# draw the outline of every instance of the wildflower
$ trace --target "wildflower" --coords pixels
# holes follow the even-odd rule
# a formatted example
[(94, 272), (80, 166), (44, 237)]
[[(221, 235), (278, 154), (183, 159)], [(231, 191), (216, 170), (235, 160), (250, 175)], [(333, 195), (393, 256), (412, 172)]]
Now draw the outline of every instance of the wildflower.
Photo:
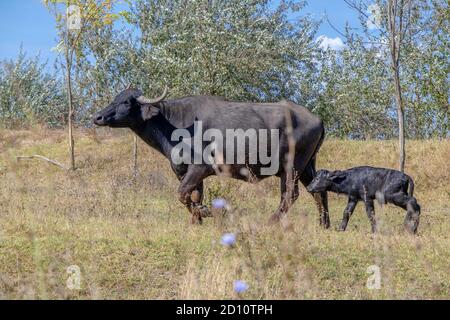
[(249, 287), (247, 283), (241, 280), (237, 280), (235, 281), (234, 282), (234, 291), (239, 294), (243, 293), (248, 290)]
[(226, 200), (225, 200), (221, 198), (217, 198), (212, 201), (212, 204), (213, 208), (218, 209), (224, 209), (227, 205), (227, 204)]
[(236, 242), (236, 238), (235, 234), (231, 233), (226, 233), (222, 236), (221, 240), (221, 244), (225, 246), (230, 247), (234, 246)]

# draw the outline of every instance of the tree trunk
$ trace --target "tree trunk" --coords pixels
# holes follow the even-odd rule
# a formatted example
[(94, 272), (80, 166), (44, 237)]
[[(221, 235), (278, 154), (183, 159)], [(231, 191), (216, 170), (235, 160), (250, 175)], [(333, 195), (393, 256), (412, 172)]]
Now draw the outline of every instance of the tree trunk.
[(405, 159), (405, 143), (404, 120), (404, 109), (401, 88), (398, 67), (394, 71), (395, 91), (396, 95), (397, 113), (398, 120), (399, 138), (399, 170), (404, 173)]
[(133, 134), (134, 138), (133, 149), (133, 178), (136, 183), (137, 178), (138, 168), (138, 146), (137, 135), (135, 134)]
[(405, 144), (404, 121), (404, 107), (402, 97), (402, 92), (400, 80), (400, 56), (403, 28), (403, 8), (404, 4), (403, 0), (400, 0), (400, 4), (397, 0), (388, 0), (388, 27), (390, 39), (390, 45), (392, 69), (394, 81), (397, 111), (399, 134), (399, 170), (403, 172), (405, 164)]
[(68, 114), (68, 139), (69, 145), (70, 167), (69, 165), (70, 170), (75, 170), (75, 155), (74, 150), (73, 125), (73, 97), (72, 93), (71, 70), (72, 65), (68, 49), (66, 49), (66, 60), (67, 76), (66, 74), (68, 102), (69, 107)]

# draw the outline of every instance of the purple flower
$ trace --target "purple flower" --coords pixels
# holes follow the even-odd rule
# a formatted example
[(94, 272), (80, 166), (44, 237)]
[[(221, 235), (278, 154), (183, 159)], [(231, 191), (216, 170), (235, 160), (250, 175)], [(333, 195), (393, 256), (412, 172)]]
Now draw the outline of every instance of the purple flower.
[(226, 200), (225, 200), (221, 198), (217, 198), (212, 201), (212, 204), (213, 208), (218, 209), (224, 209), (227, 205), (227, 204)]
[(220, 243), (225, 246), (230, 247), (234, 246), (236, 242), (236, 238), (235, 234), (231, 233), (225, 233), (222, 237)]
[(237, 280), (235, 281), (234, 282), (234, 291), (239, 294), (240, 294), (248, 290), (249, 287), (247, 283), (241, 280)]

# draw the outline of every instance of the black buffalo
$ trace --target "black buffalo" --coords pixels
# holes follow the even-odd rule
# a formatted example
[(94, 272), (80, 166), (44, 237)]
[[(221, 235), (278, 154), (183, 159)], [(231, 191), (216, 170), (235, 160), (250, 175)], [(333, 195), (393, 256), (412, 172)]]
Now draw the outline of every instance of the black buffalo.
[(416, 200), (413, 196), (414, 186), (413, 180), (407, 175), (399, 171), (388, 169), (363, 166), (341, 171), (335, 171), (319, 170), (316, 176), (307, 188), (308, 192), (323, 192), (328, 191), (348, 195), (348, 204), (344, 211), (342, 222), (340, 226), (341, 231), (345, 230), (358, 201), (364, 201), (367, 215), (371, 223), (372, 232), (376, 232), (377, 228), (376, 224), (374, 208), (374, 198), (383, 204), (390, 203), (407, 210), (405, 221), (405, 228), (412, 233), (416, 233), (419, 222), (420, 208)]
[[(272, 174), (281, 178), (281, 200), (278, 208), (271, 218), (271, 222), (276, 222), (285, 214), (299, 195), (299, 180), (305, 187), (312, 181), (316, 173), (315, 167), (316, 155), (324, 138), (324, 127), (322, 121), (305, 108), (288, 101), (273, 103), (253, 103), (231, 102), (215, 96), (190, 96), (172, 100), (166, 100), (166, 90), (161, 97), (154, 99), (145, 98), (140, 90), (129, 88), (117, 95), (110, 105), (94, 115), (93, 122), (98, 126), (121, 127), (130, 128), (149, 145), (164, 155), (171, 163), (171, 167), (180, 181), (179, 192), (179, 200), (185, 204), (192, 215), (192, 223), (202, 223), (202, 217), (211, 215), (209, 209), (202, 205), (203, 193), (203, 180), (212, 175), (222, 174), (238, 179), (254, 182), (268, 177), (260, 173), (264, 166), (261, 162), (251, 163), (247, 160), (253, 156), (247, 152), (245, 156), (246, 162), (242, 164), (229, 164), (219, 167), (209, 164), (176, 164), (171, 157), (172, 150), (180, 141), (172, 141), (172, 135), (176, 129), (184, 128), (193, 133), (194, 121), (202, 121), (204, 131), (213, 128), (224, 132), (228, 129), (256, 130), (265, 129), (279, 129), (279, 169)], [(326, 229), (330, 226), (326, 191), (313, 194), (320, 213), (320, 222)], [(245, 150), (249, 150), (249, 140), (245, 139), (246, 146)]]

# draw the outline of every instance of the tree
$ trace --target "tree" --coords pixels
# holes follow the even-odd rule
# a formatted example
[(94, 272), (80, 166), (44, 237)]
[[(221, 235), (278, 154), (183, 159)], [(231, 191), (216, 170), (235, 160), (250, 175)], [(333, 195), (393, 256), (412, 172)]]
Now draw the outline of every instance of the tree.
[(346, 46), (338, 50), (325, 47), (319, 53), (317, 57), (320, 67), (319, 77), (317, 81), (319, 85), (318, 91), (318, 97), (313, 110), (320, 115), (327, 127), (327, 134), (341, 138), (362, 139), (388, 139), (394, 136), (394, 130), (395, 122), (390, 115), (392, 111), (392, 91), (388, 78), (390, 74), (376, 48), (367, 48), (363, 36), (356, 34), (349, 35), (350, 30), (346, 29)]
[(74, 58), (82, 58), (84, 54), (82, 44), (83, 46), (84, 37), (88, 30), (92, 30), (106, 24), (111, 24), (113, 20), (116, 16), (111, 12), (112, 6), (112, 0), (106, 0), (102, 1), (94, 0), (44, 0), (44, 4), (55, 17), (59, 41), (57, 49), (63, 56), (62, 66), (65, 71), (65, 76), (67, 92), (68, 112), (68, 136), (69, 146), (70, 164), (69, 168), (75, 171), (75, 146), (73, 134), (74, 104), (72, 76), (74, 64)]
[(27, 57), (26, 53), (21, 50), (15, 60), (5, 60), (0, 62), (0, 125), (9, 128), (15, 128), (19, 126), (29, 126), (35, 124), (44, 124), (51, 127), (62, 126), (65, 122), (64, 98), (63, 85), (57, 75), (46, 70), (48, 64), (40, 62), (40, 57), (38, 56), (31, 58)]
[[(382, 46), (387, 44), (389, 50), (390, 64), (395, 94), (395, 98), (397, 109), (397, 114), (399, 145), (399, 167), (400, 171), (404, 171), (405, 161), (405, 126), (404, 113), (405, 109), (401, 79), (402, 56), (401, 54), (405, 45), (413, 40), (411, 31), (413, 15), (413, 7), (415, 4), (415, 0), (378, 0), (369, 7), (363, 0), (344, 0), (349, 6), (357, 11), (361, 17), (361, 21), (366, 21), (367, 23), (363, 24), (369, 41)], [(369, 33), (370, 29), (377, 29), (379, 33)]]
[(269, 1), (241, 0), (219, 1), (196, 0), (192, 1), (170, 0), (140, 0), (132, 2), (128, 21), (139, 30), (140, 38), (137, 42), (138, 48), (134, 51), (135, 75), (147, 95), (158, 95), (167, 83), (172, 89), (170, 94), (177, 95), (204, 94), (220, 95), (230, 99), (261, 101), (268, 101), (289, 98), (304, 104), (309, 104), (312, 100), (311, 80), (307, 78), (315, 67), (313, 57), (317, 45), (314, 40), (317, 24), (307, 17), (293, 18), (289, 15), (298, 13), (303, 8), (304, 2), (283, 1), (274, 9)]
[(404, 172), (405, 160), (405, 134), (404, 127), (405, 123), (404, 116), (404, 99), (403, 101), (400, 73), (400, 57), (402, 46), (402, 42), (404, 41), (411, 15), (411, 10), (412, 0), (388, 0), (387, 10), (389, 38), (389, 45), (391, 57), (391, 64), (395, 87), (395, 92), (397, 108), (399, 135), (399, 149), (400, 147), (399, 167), (400, 171)]
[(445, 138), (450, 134), (449, 119), (449, 103), (448, 76), (450, 69), (449, 55), (450, 51), (449, 35), (450, 31), (450, 13), (448, 0), (435, 0), (431, 1), (417, 0), (416, 4), (413, 8), (412, 21), (410, 33), (414, 35), (411, 42), (404, 46), (404, 56), (408, 58), (403, 60), (403, 79), (404, 97), (408, 106), (405, 115), (408, 119), (406, 126), (409, 137), (422, 138), (438, 137)]
[[(78, 75), (78, 85), (83, 94), (79, 100), (83, 107), (81, 112), (78, 113), (77, 121), (85, 125), (91, 125), (91, 114), (99, 108), (102, 108), (109, 103), (117, 93), (134, 84), (138, 85), (136, 75), (140, 75), (137, 62), (133, 59), (136, 47), (135, 42), (130, 35), (133, 32), (127, 28), (126, 21), (117, 19), (116, 21), (120, 28), (115, 28), (115, 24), (106, 24), (91, 30), (85, 34), (85, 39), (83, 45), (83, 49), (85, 53), (84, 58), (77, 61)], [(138, 170), (138, 147), (137, 136), (133, 134), (132, 166), (134, 181), (136, 181)], [(115, 17), (127, 17), (128, 11), (119, 11)]]

